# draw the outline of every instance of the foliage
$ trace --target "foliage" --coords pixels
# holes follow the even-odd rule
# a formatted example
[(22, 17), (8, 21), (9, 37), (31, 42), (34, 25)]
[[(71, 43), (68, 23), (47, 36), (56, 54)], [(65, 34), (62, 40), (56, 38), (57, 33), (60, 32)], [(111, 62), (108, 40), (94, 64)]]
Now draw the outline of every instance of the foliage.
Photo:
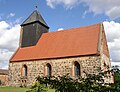
[(119, 66), (113, 66), (112, 69), (113, 73), (114, 71), (114, 76), (115, 82), (120, 81), (120, 73)]
[[(98, 74), (89, 74), (85, 72), (84, 72), (86, 76), (85, 78), (78, 77), (73, 79), (73, 78), (70, 77), (69, 74), (63, 76), (53, 77), (55, 76), (51, 77), (42, 77), (38, 76), (37, 79), (38, 82), (35, 84), (34, 85), (33, 90), (34, 88), (34, 87), (40, 90), (42, 89), (42, 88), (38, 86), (43, 85), (47, 87), (54, 88), (55, 90), (55, 92), (103, 92), (101, 91), (106, 92), (120, 92), (120, 69), (119, 71), (118, 67), (113, 67), (113, 69), (112, 70), (104, 71), (106, 72), (99, 71)], [(107, 75), (113, 74), (114, 71), (115, 81), (115, 83), (113, 84), (109, 84), (104, 82), (104, 78), (106, 78), (111, 77)], [(42, 91), (28, 91), (31, 92), (44, 92)]]
[(114, 85), (113, 83), (112, 88), (113, 88), (118, 91), (114, 91), (116, 92), (120, 92), (120, 73), (119, 66), (114, 66), (113, 65), (112, 70), (114, 73)]
[(39, 84), (40, 83), (36, 81), (32, 86), (30, 90), (26, 91), (27, 92), (45, 92), (47, 91), (42, 88), (43, 87)]
[(104, 84), (103, 77), (103, 73), (97, 75), (93, 74), (87, 74), (86, 72), (86, 78), (82, 78), (80, 77), (75, 79), (71, 78), (67, 75), (56, 77), (46, 78), (48, 77), (42, 78), (44, 77), (38, 77), (37, 79), (41, 84), (50, 85), (50, 87), (55, 88), (56, 90), (56, 92), (99, 92), (103, 91), (108, 92), (113, 92), (113, 88), (112, 90), (111, 86), (107, 86)]

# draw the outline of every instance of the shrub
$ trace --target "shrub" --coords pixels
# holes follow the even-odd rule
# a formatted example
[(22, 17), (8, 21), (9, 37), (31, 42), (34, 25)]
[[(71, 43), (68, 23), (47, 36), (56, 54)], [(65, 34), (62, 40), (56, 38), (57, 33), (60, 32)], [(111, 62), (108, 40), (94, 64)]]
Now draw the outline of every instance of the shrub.
[[(53, 77), (55, 76), (51, 77), (42, 77), (38, 76), (37, 79), (38, 82), (34, 83), (32, 90), (33, 91), (27, 91), (30, 92), (45, 92), (41, 86), (41, 85), (45, 85), (46, 87), (50, 86), (50, 87), (55, 89), (55, 92), (103, 92), (101, 91), (106, 92), (120, 92), (120, 79), (119, 81), (120, 72), (118, 68), (116, 67), (115, 67), (111, 70), (109, 70), (105, 72), (100, 72), (97, 74), (89, 74), (85, 72), (84, 73), (86, 74), (86, 78), (83, 78), (79, 77), (75, 79), (74, 79), (67, 75), (70, 75), (68, 74), (63, 76)], [(115, 83), (113, 84), (107, 84), (105, 83), (103, 78), (108, 77), (107, 74), (112, 73), (114, 72), (115, 75), (116, 73), (118, 74), (114, 76), (119, 76), (114, 78), (117, 78), (115, 79)]]

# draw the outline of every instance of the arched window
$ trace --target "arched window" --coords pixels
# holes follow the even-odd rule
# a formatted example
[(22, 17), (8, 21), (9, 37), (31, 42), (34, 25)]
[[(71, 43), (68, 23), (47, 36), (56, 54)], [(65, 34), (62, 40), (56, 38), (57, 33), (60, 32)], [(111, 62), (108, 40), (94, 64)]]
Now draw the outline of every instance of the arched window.
[(51, 65), (49, 63), (47, 64), (46, 65), (47, 70), (46, 74), (49, 78), (51, 75)]
[(74, 76), (76, 77), (80, 76), (80, 64), (78, 62), (74, 62)]
[(27, 76), (27, 66), (25, 65), (23, 65), (22, 70), (22, 76)]

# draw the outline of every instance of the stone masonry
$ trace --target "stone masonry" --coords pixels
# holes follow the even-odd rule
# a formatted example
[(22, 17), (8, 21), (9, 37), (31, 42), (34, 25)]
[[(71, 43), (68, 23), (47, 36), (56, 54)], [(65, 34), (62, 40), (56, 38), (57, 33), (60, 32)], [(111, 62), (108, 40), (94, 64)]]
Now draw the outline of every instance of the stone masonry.
[(81, 76), (85, 77), (84, 76), (83, 70), (84, 71), (88, 73), (95, 73), (99, 72), (97, 70), (101, 64), (99, 61), (100, 61), (100, 56), (86, 56), (84, 57), (79, 57), (71, 58), (55, 59), (47, 60), (31, 61), (18, 62), (10, 63), (9, 66), (9, 81), (10, 81), (9, 85), (14, 86), (20, 86), (22, 84), (22, 80), (21, 71), (23, 65), (25, 64), (27, 66), (28, 70), (28, 75), (26, 79), (26, 83), (29, 87), (35, 80), (35, 79), (38, 75), (43, 76), (45, 75), (45, 65), (48, 63), (50, 63), (52, 67), (52, 76), (59, 76), (63, 75), (68, 74), (72, 77), (74, 77), (73, 72), (73, 66), (75, 61), (77, 61), (80, 65), (81, 71), (80, 69), (81, 73)]

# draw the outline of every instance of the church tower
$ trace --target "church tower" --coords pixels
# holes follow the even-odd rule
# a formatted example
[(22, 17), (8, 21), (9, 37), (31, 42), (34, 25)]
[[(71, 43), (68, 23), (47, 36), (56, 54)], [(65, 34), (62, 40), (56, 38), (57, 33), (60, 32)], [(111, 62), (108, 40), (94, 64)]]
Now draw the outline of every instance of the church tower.
[(43, 33), (47, 33), (49, 28), (47, 24), (44, 20), (40, 14), (37, 9), (34, 11), (33, 12), (21, 25), (21, 29), (20, 44), (21, 49), (23, 47), (27, 47), (36, 45), (36, 44), (40, 38)]

